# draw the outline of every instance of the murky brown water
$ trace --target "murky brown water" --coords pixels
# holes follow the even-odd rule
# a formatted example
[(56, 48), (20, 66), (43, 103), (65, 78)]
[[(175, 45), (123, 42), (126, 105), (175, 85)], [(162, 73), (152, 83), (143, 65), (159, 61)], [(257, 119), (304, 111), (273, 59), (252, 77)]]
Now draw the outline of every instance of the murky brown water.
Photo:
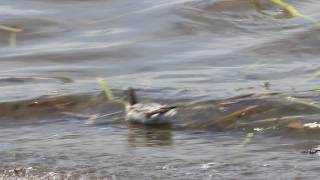
[[(147, 1), (109, 0), (28, 1), (2, 0), (0, 4), (0, 24), (23, 28), (24, 31), (14, 34), (0, 30), (0, 179), (288, 179), (317, 179), (320, 168), (319, 155), (300, 153), (304, 150), (320, 144), (318, 128), (307, 128), (305, 124), (319, 122), (320, 105), (319, 100), (319, 62), (320, 42), (319, 29), (316, 24), (302, 17), (292, 17), (280, 7), (267, 0), (152, 0)], [(157, 101), (180, 105), (178, 117), (170, 124), (155, 127), (128, 124), (123, 121), (123, 105), (116, 102), (108, 102), (101, 93), (96, 81), (98, 77), (105, 78), (116, 96), (121, 98), (125, 96), (123, 90), (130, 86), (138, 89), (138, 95), (146, 101)], [(300, 1), (286, 0), (306, 16), (318, 19), (320, 4), (317, 0)], [(95, 124), (86, 124), (92, 115), (114, 114), (97, 119)], [(240, 95), (246, 96), (233, 98)]]

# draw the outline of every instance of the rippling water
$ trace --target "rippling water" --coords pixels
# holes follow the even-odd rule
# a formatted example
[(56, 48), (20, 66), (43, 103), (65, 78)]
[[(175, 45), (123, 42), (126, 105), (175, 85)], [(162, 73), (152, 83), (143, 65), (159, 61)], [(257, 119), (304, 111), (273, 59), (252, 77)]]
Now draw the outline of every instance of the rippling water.
[[(320, 130), (304, 127), (306, 123), (319, 122), (319, 64), (320, 40), (318, 25), (302, 17), (293, 17), (280, 7), (267, 0), (153, 0), (146, 1), (108, 0), (27, 1), (2, 0), (0, 4), (0, 24), (23, 28), (22, 32), (14, 34), (0, 30), (0, 122), (0, 179), (103, 179), (315, 179), (319, 176), (319, 156), (300, 153), (304, 150), (320, 144), (318, 137)], [(148, 127), (123, 123), (122, 105), (114, 102), (107, 102), (101, 94), (96, 81), (98, 77), (106, 79), (117, 97), (124, 97), (123, 90), (130, 86), (138, 89), (138, 93), (144, 100), (187, 105), (179, 110), (179, 115), (172, 124), (159, 127)], [(318, 19), (320, 4), (317, 0), (300, 1), (286, 0), (306, 16)], [(121, 111), (117, 114), (98, 119), (95, 125), (86, 124), (88, 118), (96, 114), (106, 114)], [(247, 96), (229, 99), (241, 95)]]

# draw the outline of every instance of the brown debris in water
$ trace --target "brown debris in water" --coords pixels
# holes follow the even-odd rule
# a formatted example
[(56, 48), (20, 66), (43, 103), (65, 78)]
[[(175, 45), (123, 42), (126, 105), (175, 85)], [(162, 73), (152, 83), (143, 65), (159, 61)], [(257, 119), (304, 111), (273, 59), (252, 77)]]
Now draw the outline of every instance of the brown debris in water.
[(297, 121), (292, 121), (294, 122), (290, 122), (287, 126), (288, 128), (297, 129), (303, 129), (304, 127), (304, 126), (301, 122)]

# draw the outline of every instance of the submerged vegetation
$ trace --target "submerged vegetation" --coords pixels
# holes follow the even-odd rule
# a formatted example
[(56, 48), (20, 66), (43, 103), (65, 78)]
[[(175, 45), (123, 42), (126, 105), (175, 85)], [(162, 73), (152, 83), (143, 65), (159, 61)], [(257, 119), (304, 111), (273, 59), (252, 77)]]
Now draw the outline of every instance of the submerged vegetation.
[[(299, 97), (287, 96), (284, 94), (271, 92), (266, 94), (252, 93), (238, 96), (217, 102), (207, 103), (206, 102), (186, 105), (181, 104), (177, 106), (180, 117), (184, 119), (183, 126), (192, 129), (205, 129), (226, 130), (234, 130), (236, 129), (249, 131), (243, 143), (244, 144), (248, 144), (254, 136), (256, 132), (263, 132), (271, 130), (280, 131), (286, 129), (297, 130), (297, 132), (305, 134), (306, 132), (300, 130), (305, 129), (305, 130), (318, 128), (317, 124), (307, 123), (311, 120), (306, 120), (320, 109), (319, 102), (306, 97)], [(203, 111), (205, 111), (210, 117), (204, 116), (207, 120), (199, 120), (202, 118), (190, 119), (187, 122), (188, 116), (187, 118), (188, 113), (193, 113), (197, 114)], [(99, 84), (101, 88), (108, 98), (110, 96), (111, 92), (106, 84), (106, 82), (100, 79)], [(287, 113), (279, 116), (278, 111), (282, 112), (288, 107)], [(313, 111), (312, 108), (315, 108), (315, 112), (308, 114), (308, 112)], [(174, 124), (178, 124), (179, 120), (176, 122), (171, 122)], [(268, 82), (268, 89), (270, 88), (270, 84)], [(113, 97), (108, 99), (112, 101)], [(274, 100), (275, 97), (278, 100)], [(283, 104), (280, 107), (279, 104)], [(307, 115), (301, 115), (305, 113)], [(264, 119), (258, 119), (264, 117)], [(187, 114), (182, 114), (187, 112)]]

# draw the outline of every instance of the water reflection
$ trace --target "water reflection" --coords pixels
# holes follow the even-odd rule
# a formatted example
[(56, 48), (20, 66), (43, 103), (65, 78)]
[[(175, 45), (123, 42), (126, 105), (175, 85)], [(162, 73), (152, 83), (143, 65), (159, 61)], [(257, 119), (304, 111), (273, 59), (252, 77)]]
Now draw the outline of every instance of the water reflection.
[(154, 126), (148, 126), (140, 124), (128, 124), (128, 142), (129, 146), (134, 147), (155, 146), (168, 146), (172, 144), (173, 143), (172, 136), (172, 129), (171, 124), (166, 124)]

